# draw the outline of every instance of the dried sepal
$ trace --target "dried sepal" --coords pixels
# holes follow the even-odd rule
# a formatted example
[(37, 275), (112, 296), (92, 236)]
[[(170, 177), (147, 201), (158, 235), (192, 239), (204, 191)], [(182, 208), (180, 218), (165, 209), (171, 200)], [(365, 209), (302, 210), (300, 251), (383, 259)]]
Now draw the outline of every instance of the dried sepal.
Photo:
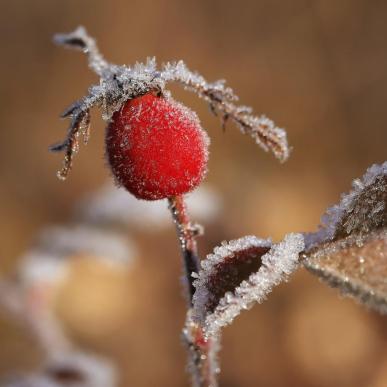
[(305, 248), (302, 234), (288, 234), (283, 241), (277, 244), (272, 244), (270, 240), (263, 240), (253, 236), (249, 236), (232, 241), (216, 248), (202, 263), (202, 267), (194, 283), (196, 290), (194, 297), (193, 316), (194, 320), (199, 322), (204, 328), (206, 338), (216, 335), (221, 328), (231, 323), (236, 316), (243, 310), (250, 308), (256, 302), (261, 303), (270, 291), (296, 269), (299, 253)]
[(67, 34), (56, 34), (54, 37), (54, 42), (59, 45), (74, 49), (78, 49), (88, 55), (89, 61), (89, 65), (98, 75), (102, 76), (104, 75), (104, 71), (108, 69), (109, 65), (103, 57), (99, 51), (94, 39), (90, 37), (84, 27), (81, 26), (72, 32)]
[(306, 234), (306, 247), (303, 263), (306, 268), (332, 286), (340, 289), (343, 294), (351, 296), (370, 307), (382, 313), (387, 313), (387, 188), (387, 161), (383, 164), (370, 167), (362, 178), (354, 181), (352, 191), (343, 196), (339, 204), (329, 209), (323, 219), (323, 225), (317, 233)]
[(82, 26), (68, 34), (57, 34), (54, 39), (57, 44), (84, 52), (88, 56), (89, 66), (100, 78), (99, 84), (90, 87), (88, 95), (73, 104), (63, 112), (62, 117), (70, 117), (71, 121), (66, 138), (62, 143), (52, 146), (51, 150), (55, 152), (66, 152), (63, 167), (58, 173), (59, 179), (65, 179), (71, 169), (74, 156), (79, 149), (78, 138), (79, 134), (83, 132), (88, 139), (90, 118), (89, 113), (90, 108), (95, 106), (102, 109), (102, 117), (105, 121), (109, 121), (114, 113), (122, 107), (124, 103), (130, 99), (152, 92), (158, 95), (167, 94), (166, 88), (167, 82), (176, 82), (188, 90), (192, 91), (209, 103), (210, 108), (213, 113), (220, 116), (223, 129), (227, 121), (233, 121), (240, 129), (244, 133), (250, 134), (261, 147), (266, 151), (270, 150), (281, 161), (285, 161), (290, 154), (285, 131), (275, 126), (273, 122), (264, 116), (252, 116), (251, 108), (244, 106), (239, 106), (234, 103), (238, 98), (231, 88), (225, 86), (225, 82), (221, 80), (211, 83), (207, 82), (202, 76), (189, 70), (182, 61), (164, 64), (161, 69), (157, 69), (155, 58), (149, 58), (145, 64), (137, 63), (133, 66), (120, 66), (108, 63), (99, 52), (95, 40), (89, 36)]

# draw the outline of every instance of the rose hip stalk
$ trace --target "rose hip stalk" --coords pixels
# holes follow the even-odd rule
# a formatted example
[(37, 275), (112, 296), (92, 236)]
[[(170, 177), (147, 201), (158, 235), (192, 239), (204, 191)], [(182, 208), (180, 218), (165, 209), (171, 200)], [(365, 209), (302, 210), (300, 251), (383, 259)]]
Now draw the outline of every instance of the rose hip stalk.
[(200, 227), (191, 223), (186, 210), (183, 195), (197, 187), (205, 176), (207, 168), (209, 140), (194, 112), (172, 99), (166, 88), (167, 82), (176, 82), (206, 101), (214, 114), (220, 116), (223, 126), (231, 119), (243, 133), (247, 133), (266, 151), (270, 150), (281, 161), (285, 161), (289, 154), (285, 131), (275, 126), (273, 122), (264, 116), (259, 117), (251, 115), (251, 108), (234, 104), (238, 97), (221, 80), (210, 84), (200, 75), (189, 70), (182, 61), (165, 64), (158, 70), (154, 59), (148, 59), (145, 64), (137, 64), (132, 67), (112, 65), (106, 62), (98, 50), (95, 42), (81, 26), (71, 34), (56, 35), (55, 40), (58, 44), (81, 50), (88, 55), (89, 65), (100, 78), (100, 82), (90, 87), (88, 94), (65, 110), (61, 117), (70, 117), (71, 121), (66, 139), (61, 143), (50, 148), (53, 152), (65, 151), (63, 167), (57, 174), (60, 179), (66, 178), (72, 166), (73, 158), (79, 147), (78, 135), (83, 134), (84, 143), (88, 141), (90, 129), (90, 109), (95, 106), (101, 108), (103, 118), (108, 124), (106, 132), (106, 156), (116, 181), (139, 199), (150, 200), (167, 199), (176, 226), (184, 260), (189, 308), (186, 327), (183, 331), (190, 357), (190, 369), (195, 386), (217, 386), (216, 376), (219, 371), (216, 361), (217, 337), (207, 337), (199, 320), (191, 319), (193, 298), (195, 293), (194, 280), (198, 275), (200, 263), (197, 252), (196, 237), (200, 232)]

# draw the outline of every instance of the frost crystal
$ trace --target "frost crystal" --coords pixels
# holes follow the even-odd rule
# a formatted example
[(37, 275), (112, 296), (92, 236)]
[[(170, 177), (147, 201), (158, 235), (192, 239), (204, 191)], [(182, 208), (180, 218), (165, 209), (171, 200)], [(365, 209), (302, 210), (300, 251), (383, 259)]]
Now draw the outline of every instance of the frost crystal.
[(275, 126), (273, 122), (264, 116), (258, 117), (251, 114), (251, 108), (244, 106), (239, 106), (234, 103), (238, 99), (231, 88), (225, 86), (225, 82), (220, 80), (210, 84), (200, 75), (189, 70), (182, 61), (164, 64), (159, 71), (157, 68), (155, 58), (148, 59), (145, 64), (137, 63), (131, 67), (114, 65), (106, 62), (98, 50), (95, 42), (82, 26), (71, 33), (58, 35), (54, 38), (56, 43), (83, 51), (88, 57), (90, 67), (100, 78), (99, 84), (90, 87), (87, 95), (70, 106), (63, 112), (62, 117), (70, 117), (71, 121), (66, 139), (62, 142), (50, 148), (55, 152), (65, 152), (63, 168), (58, 174), (58, 178), (65, 179), (72, 166), (73, 155), (79, 150), (79, 136), (82, 135), (85, 143), (88, 141), (90, 129), (90, 109), (95, 106), (102, 109), (102, 116), (104, 120), (109, 121), (115, 111), (119, 110), (126, 101), (150, 92), (160, 95), (168, 95), (165, 85), (169, 82), (176, 82), (180, 84), (186, 89), (194, 92), (208, 103), (213, 113), (220, 116), (224, 127), (228, 120), (233, 121), (240, 129), (244, 133), (250, 134), (265, 151), (271, 150), (280, 161), (285, 161), (290, 154), (285, 131)]
[[(261, 303), (274, 286), (285, 280), (297, 267), (299, 253), (304, 249), (304, 240), (302, 234), (288, 234), (281, 243), (271, 244), (271, 240), (263, 240), (253, 236), (249, 236), (226, 243), (216, 249), (201, 263), (202, 267), (194, 284), (196, 291), (194, 297), (193, 318), (204, 326), (205, 334), (209, 337), (217, 334), (221, 328), (231, 323), (236, 316), (243, 310), (250, 308), (254, 302)], [(226, 278), (223, 282), (224, 275)]]
[[(99, 226), (104, 225), (116, 224), (122, 226), (128, 226), (149, 232), (160, 230), (170, 226), (170, 215), (167, 209), (167, 205), (166, 201), (142, 201), (137, 199), (133, 196), (128, 194), (126, 190), (122, 188), (118, 188), (109, 182), (94, 194), (87, 197), (81, 204), (77, 213), (81, 213), (81, 218), (85, 221)], [(209, 222), (216, 218), (220, 212), (221, 206), (221, 199), (214, 189), (205, 185), (201, 185), (200, 187), (188, 195), (186, 201), (187, 205), (190, 209), (190, 214), (202, 222)]]
[(362, 178), (354, 181), (352, 190), (348, 195), (343, 195), (340, 203), (328, 210), (327, 215), (323, 218), (324, 226), (317, 233), (306, 235), (306, 249), (303, 262), (304, 266), (332, 286), (339, 288), (342, 293), (353, 297), (370, 307), (382, 313), (387, 313), (387, 229), (387, 161), (383, 165), (373, 165)]

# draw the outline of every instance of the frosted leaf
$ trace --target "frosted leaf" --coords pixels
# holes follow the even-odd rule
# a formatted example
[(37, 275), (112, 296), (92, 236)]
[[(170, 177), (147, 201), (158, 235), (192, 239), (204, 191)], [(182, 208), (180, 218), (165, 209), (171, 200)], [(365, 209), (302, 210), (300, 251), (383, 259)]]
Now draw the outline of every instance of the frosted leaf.
[(332, 286), (340, 289), (343, 294), (351, 296), (370, 307), (382, 313), (387, 313), (387, 171), (387, 161), (383, 165), (373, 165), (361, 179), (355, 180), (353, 184), (353, 189), (349, 194), (343, 195), (340, 203), (328, 210), (327, 214), (323, 219), (323, 226), (318, 232), (306, 235), (306, 246), (304, 266)]
[(387, 161), (380, 165), (374, 165), (370, 167), (362, 178), (354, 180), (351, 191), (347, 194), (342, 195), (340, 203), (328, 209), (326, 213), (322, 218), (322, 224), (317, 232), (306, 234), (305, 237), (307, 247), (310, 248), (317, 244), (332, 240), (336, 240), (355, 233), (364, 234), (372, 230), (380, 228), (385, 228), (387, 224)]
[[(166, 201), (142, 201), (137, 199), (131, 195), (123, 188), (118, 188), (111, 183), (107, 183), (99, 190), (93, 194), (86, 197), (78, 207), (76, 212), (82, 221), (100, 226), (107, 225), (117, 225), (127, 227), (127, 226), (148, 232), (159, 231), (170, 226), (170, 215)], [(209, 222), (215, 219), (219, 214), (222, 206), (221, 199), (217, 192), (212, 188), (206, 185), (201, 186), (188, 195), (186, 201), (187, 205), (190, 209), (190, 214), (201, 222)]]
[(238, 99), (231, 88), (227, 87), (224, 80), (220, 80), (210, 83), (205, 80), (200, 74), (190, 71), (183, 61), (165, 64), (158, 70), (155, 58), (148, 58), (146, 63), (136, 63), (133, 67), (113, 65), (107, 62), (99, 52), (94, 39), (89, 36), (83, 26), (70, 33), (56, 35), (54, 39), (57, 44), (83, 51), (88, 56), (89, 66), (100, 78), (100, 82), (96, 85), (91, 86), (86, 96), (72, 104), (63, 112), (62, 117), (70, 117), (71, 120), (65, 140), (51, 147), (54, 152), (64, 152), (65, 156), (62, 169), (57, 173), (60, 179), (66, 178), (72, 166), (73, 158), (79, 148), (78, 136), (82, 134), (86, 143), (89, 137), (90, 117), (90, 109), (95, 106), (102, 110), (102, 118), (106, 121), (110, 120), (114, 112), (119, 110), (126, 101), (150, 92), (166, 96), (170, 94), (166, 89), (167, 82), (176, 82), (180, 84), (186, 89), (194, 92), (208, 103), (213, 113), (220, 116), (223, 128), (228, 120), (233, 121), (243, 133), (247, 133), (266, 151), (271, 151), (281, 161), (285, 161), (289, 155), (289, 148), (287, 143), (286, 132), (264, 116), (253, 116), (250, 107), (236, 105), (235, 103)]
[(221, 328), (231, 323), (242, 310), (250, 308), (256, 302), (261, 303), (275, 286), (284, 281), (297, 267), (298, 255), (304, 248), (304, 241), (301, 234), (288, 234), (283, 241), (277, 244), (272, 244), (270, 240), (263, 240), (253, 236), (249, 236), (225, 243), (214, 249), (213, 254), (208, 255), (206, 259), (201, 262), (202, 267), (194, 284), (196, 290), (193, 300), (193, 319), (202, 325), (207, 336), (216, 335)]
[(59, 280), (67, 273), (67, 263), (66, 258), (78, 255), (91, 255), (97, 259), (101, 259), (108, 264), (127, 264), (137, 252), (134, 243), (129, 241), (126, 236), (120, 236), (119, 234), (86, 226), (62, 227), (57, 226), (45, 229), (41, 233), (36, 247), (26, 253), (21, 259), (19, 273), (20, 279), (23, 284), (36, 283), (43, 281), (47, 281), (54, 282)]

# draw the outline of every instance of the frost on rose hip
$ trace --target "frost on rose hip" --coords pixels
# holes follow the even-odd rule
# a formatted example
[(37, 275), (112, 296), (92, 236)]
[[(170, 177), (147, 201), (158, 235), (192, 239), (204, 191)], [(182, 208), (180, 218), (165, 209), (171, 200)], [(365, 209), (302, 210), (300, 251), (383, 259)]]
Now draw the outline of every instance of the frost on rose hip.
[(98, 50), (95, 40), (89, 36), (83, 26), (68, 34), (59, 34), (54, 37), (57, 44), (83, 51), (88, 57), (90, 67), (100, 78), (100, 82), (89, 87), (88, 94), (68, 107), (61, 116), (71, 118), (66, 139), (50, 148), (52, 152), (64, 152), (63, 168), (58, 173), (58, 177), (64, 181), (72, 167), (73, 159), (79, 148), (79, 138), (82, 134), (84, 143), (88, 142), (90, 131), (90, 108), (95, 107), (102, 109), (102, 118), (108, 123), (106, 148), (107, 158), (117, 182), (140, 199), (153, 200), (181, 195), (194, 189), (202, 180), (206, 172), (208, 140), (206, 133), (201, 129), (199, 121), (195, 113), (172, 99), (166, 87), (168, 83), (174, 82), (195, 93), (209, 104), (211, 112), (220, 117), (223, 127), (231, 120), (244, 134), (248, 134), (266, 151), (270, 151), (281, 161), (286, 161), (289, 155), (286, 132), (264, 116), (254, 116), (250, 107), (235, 104), (238, 99), (231, 88), (227, 87), (223, 79), (209, 84), (200, 74), (190, 71), (182, 61), (164, 64), (158, 69), (154, 58), (148, 59), (146, 63), (137, 63), (133, 66), (119, 66), (107, 62)]
[(108, 161), (116, 180), (130, 192), (140, 199), (153, 200), (161, 199), (183, 194), (192, 190), (201, 182), (205, 174), (208, 157), (208, 148), (209, 140), (207, 135), (201, 127), (199, 120), (195, 113), (170, 98), (158, 97), (151, 93), (127, 101), (119, 111), (115, 112), (107, 129), (106, 138), (106, 150)]

